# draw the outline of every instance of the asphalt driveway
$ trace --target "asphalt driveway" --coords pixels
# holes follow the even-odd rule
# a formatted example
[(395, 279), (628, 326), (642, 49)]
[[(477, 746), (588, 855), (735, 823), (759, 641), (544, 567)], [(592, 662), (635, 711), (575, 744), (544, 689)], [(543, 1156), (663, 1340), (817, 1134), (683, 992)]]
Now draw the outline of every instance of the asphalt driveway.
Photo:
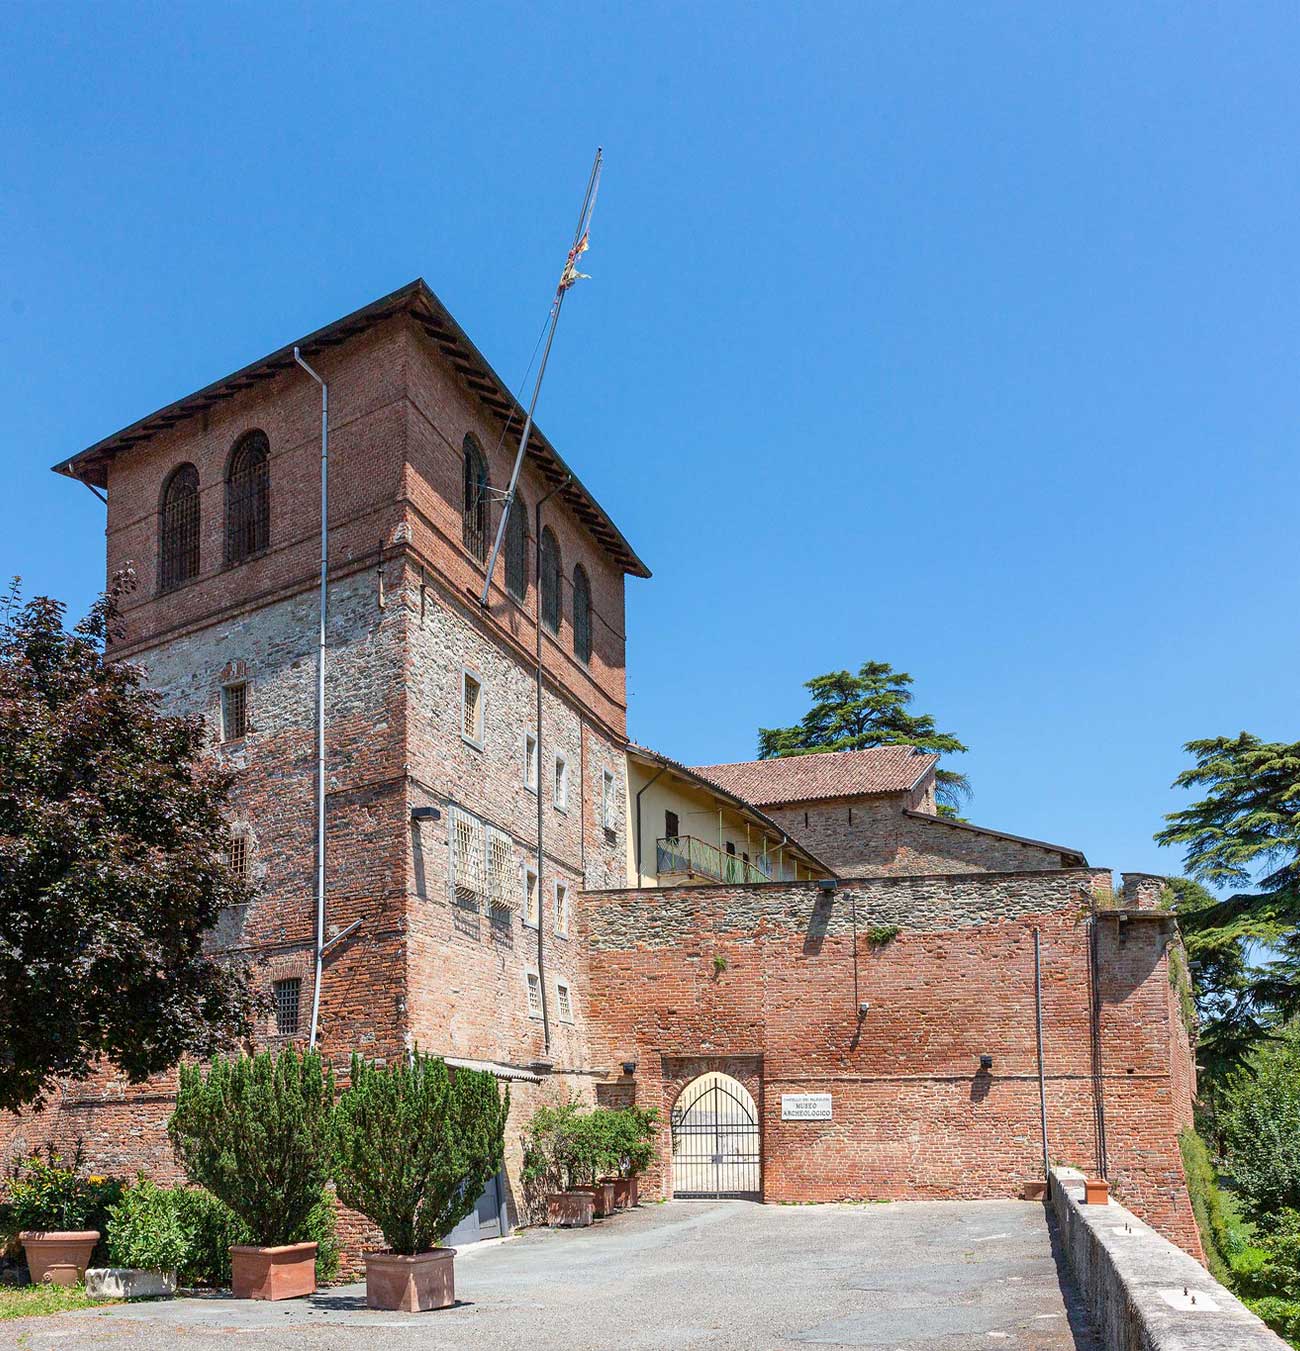
[(153, 1348), (293, 1351), (384, 1346), (423, 1351), (646, 1348), (756, 1348), (762, 1351), (807, 1351), (816, 1347), (879, 1347), (907, 1351), (935, 1348), (1017, 1348), (1023, 1351), (1097, 1351), (1089, 1326), (1055, 1251), (1043, 1205), (1011, 1201), (802, 1206), (682, 1201), (641, 1207), (583, 1231), (529, 1231), (507, 1240), (464, 1249), (456, 1264), (457, 1308), (417, 1316), (366, 1311), (363, 1286), (347, 1286), (285, 1303), (237, 1302), (225, 1297), (187, 1298), (0, 1324), (0, 1345), (31, 1351), (91, 1347), (120, 1351)]

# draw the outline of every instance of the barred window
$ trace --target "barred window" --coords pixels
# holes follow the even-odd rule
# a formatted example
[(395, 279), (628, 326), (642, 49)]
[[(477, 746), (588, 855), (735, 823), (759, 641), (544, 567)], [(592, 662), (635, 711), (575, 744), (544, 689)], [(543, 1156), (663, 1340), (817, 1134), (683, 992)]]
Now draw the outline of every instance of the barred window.
[(240, 682), (223, 686), (221, 693), (222, 741), (233, 741), (244, 737), (247, 732), (247, 683)]
[(528, 538), (527, 507), (521, 495), (517, 492), (508, 515), (505, 545), (505, 567), (506, 587), (509, 594), (522, 602), (526, 594), (528, 581)]
[(228, 866), (231, 873), (241, 882), (248, 882), (250, 875), (250, 857), (248, 836), (240, 831), (233, 831), (229, 839), (228, 854)]
[(536, 928), (539, 921), (538, 888), (538, 877), (534, 868), (525, 865), (524, 872), (524, 924)]
[(613, 831), (617, 829), (617, 802), (616, 781), (613, 774), (606, 770), (602, 772), (602, 818), (604, 830)]
[(535, 793), (538, 789), (538, 750), (536, 736), (530, 732), (525, 732), (523, 742), (523, 776), (524, 786), (530, 791)]
[(512, 910), (518, 907), (519, 876), (513, 857), (513, 841), (510, 836), (495, 830), (489, 830), (487, 839), (488, 851), (488, 875), (489, 893), (492, 906), (498, 909)]
[(299, 1032), (301, 983), (300, 978), (291, 978), (273, 982), (273, 994), (276, 1024), (277, 1035), (295, 1035)]
[(562, 569), (559, 546), (552, 530), (548, 527), (543, 530), (541, 548), (541, 609), (542, 621), (552, 633), (558, 634), (560, 629), (562, 605), (561, 598)]
[(527, 993), (528, 1013), (531, 1018), (542, 1018), (541, 982), (537, 973), (530, 970), (527, 974)]
[(472, 434), (467, 434), (463, 442), (464, 462), (463, 503), (463, 542), (478, 561), (486, 562), (489, 540), (489, 503), (490, 487), (486, 462), (481, 449)]
[(564, 936), (568, 936), (570, 925), (570, 892), (567, 884), (558, 880), (554, 884), (555, 929), (557, 933)]
[(483, 822), (462, 809), (453, 807), (448, 812), (451, 850), (451, 879), (453, 898), (456, 903), (476, 910), (480, 909), (488, 891), (486, 871), (486, 829)]
[(480, 745), (483, 741), (483, 694), (481, 681), (465, 670), (462, 674), (462, 732), (465, 738)]
[(572, 998), (570, 986), (566, 982), (556, 981), (558, 1018), (561, 1022), (570, 1023), (574, 1022)]
[(558, 810), (567, 811), (568, 803), (568, 767), (567, 758), (561, 754), (557, 754), (554, 761), (554, 781), (553, 785), (554, 799), (554, 805)]
[(170, 476), (163, 491), (160, 518), (159, 561), (159, 588), (164, 592), (198, 576), (200, 567), (200, 500), (198, 471), (191, 463), (178, 466)]
[(574, 651), (579, 660), (585, 664), (590, 662), (592, 648), (591, 613), (591, 596), (589, 579), (585, 570), (580, 564), (575, 567), (573, 578), (573, 611)]
[(226, 533), (225, 556), (227, 564), (238, 564), (266, 549), (269, 543), (269, 440), (262, 431), (251, 431), (239, 439), (231, 456), (226, 478)]

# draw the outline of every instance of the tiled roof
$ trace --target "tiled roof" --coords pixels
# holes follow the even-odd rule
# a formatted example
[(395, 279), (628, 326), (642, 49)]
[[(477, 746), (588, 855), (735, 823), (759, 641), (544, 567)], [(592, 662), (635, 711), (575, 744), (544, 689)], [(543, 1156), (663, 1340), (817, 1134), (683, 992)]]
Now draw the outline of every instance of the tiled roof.
[(938, 755), (922, 753), (910, 746), (883, 746), (865, 750), (808, 754), (753, 761), (697, 766), (695, 772), (757, 806), (910, 791), (938, 764)]

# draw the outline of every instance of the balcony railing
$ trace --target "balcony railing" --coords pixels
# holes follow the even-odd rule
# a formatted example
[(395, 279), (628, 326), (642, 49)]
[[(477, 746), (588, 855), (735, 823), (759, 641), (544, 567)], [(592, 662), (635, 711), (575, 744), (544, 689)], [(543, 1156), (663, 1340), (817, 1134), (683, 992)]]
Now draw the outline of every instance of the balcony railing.
[(676, 836), (657, 839), (657, 873), (660, 879), (675, 876), (698, 877), (726, 883), (760, 883), (770, 881), (770, 876), (758, 866), (737, 855), (726, 852), (708, 841), (693, 836)]

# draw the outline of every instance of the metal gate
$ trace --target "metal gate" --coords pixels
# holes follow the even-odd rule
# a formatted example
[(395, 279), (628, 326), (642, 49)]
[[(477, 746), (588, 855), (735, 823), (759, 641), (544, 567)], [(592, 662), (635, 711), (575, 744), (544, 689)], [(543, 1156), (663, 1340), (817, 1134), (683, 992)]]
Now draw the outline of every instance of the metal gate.
[(760, 1129), (753, 1099), (743, 1085), (726, 1075), (711, 1071), (690, 1082), (681, 1094), (670, 1116), (673, 1156), (673, 1190), (676, 1197), (734, 1197), (758, 1200), (760, 1193)]

